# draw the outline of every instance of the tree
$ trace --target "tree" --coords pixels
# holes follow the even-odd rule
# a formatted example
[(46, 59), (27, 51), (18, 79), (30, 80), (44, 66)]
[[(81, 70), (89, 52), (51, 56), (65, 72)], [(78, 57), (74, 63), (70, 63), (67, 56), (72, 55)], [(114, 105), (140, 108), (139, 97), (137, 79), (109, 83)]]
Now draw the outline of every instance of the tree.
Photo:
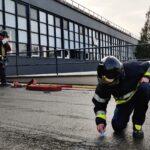
[(144, 26), (141, 31), (141, 34), (140, 39), (138, 43), (138, 46), (136, 47), (135, 54), (136, 58), (142, 59), (146, 58), (150, 58), (150, 7), (149, 10), (146, 14), (146, 21)]

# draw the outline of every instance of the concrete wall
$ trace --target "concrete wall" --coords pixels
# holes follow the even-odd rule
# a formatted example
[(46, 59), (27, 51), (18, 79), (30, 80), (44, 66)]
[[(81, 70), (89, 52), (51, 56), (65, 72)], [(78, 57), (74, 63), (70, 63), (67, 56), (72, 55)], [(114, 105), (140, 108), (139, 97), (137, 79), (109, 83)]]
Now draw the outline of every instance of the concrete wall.
[(116, 37), (120, 39), (122, 39), (128, 42), (135, 44), (137, 43), (137, 40), (120, 32), (119, 31), (112, 28), (97, 21), (96, 20), (89, 17), (83, 14), (78, 11), (76, 11), (73, 9), (54, 0), (22, 0), (23, 1), (28, 3), (34, 6), (36, 6), (58, 15), (71, 20), (81, 24), (95, 29)]

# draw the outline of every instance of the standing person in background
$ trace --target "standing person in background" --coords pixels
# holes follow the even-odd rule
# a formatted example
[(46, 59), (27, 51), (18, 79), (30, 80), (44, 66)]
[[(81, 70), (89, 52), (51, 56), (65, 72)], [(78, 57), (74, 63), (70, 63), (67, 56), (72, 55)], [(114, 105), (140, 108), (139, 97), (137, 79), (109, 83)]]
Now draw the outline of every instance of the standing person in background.
[(97, 75), (99, 83), (98, 83), (94, 96), (92, 100), (95, 106), (94, 111), (96, 115), (96, 119), (95, 119), (97, 127), (98, 132), (103, 133), (105, 132), (107, 123), (106, 120), (106, 113), (107, 105), (111, 97), (112, 94), (115, 99), (116, 103), (116, 107), (112, 121), (112, 126), (114, 130), (116, 133), (120, 133), (126, 128), (127, 124), (129, 121), (131, 113), (133, 112), (132, 120), (133, 124), (133, 137), (136, 138), (143, 138), (144, 134), (142, 129), (142, 125), (143, 125), (145, 120), (146, 114), (148, 107), (148, 103), (150, 99), (150, 61), (142, 62), (138, 61), (134, 61), (128, 62), (122, 64), (118, 59), (113, 56), (108, 56), (104, 58), (103, 58), (101, 62), (99, 64), (97, 70)]
[(0, 72), (1, 82), (1, 86), (7, 86), (6, 75), (5, 71), (6, 65), (7, 56), (7, 52), (11, 51), (11, 49), (10, 45), (8, 41), (9, 41), (9, 36), (7, 31), (5, 30), (1, 30), (0, 33)]

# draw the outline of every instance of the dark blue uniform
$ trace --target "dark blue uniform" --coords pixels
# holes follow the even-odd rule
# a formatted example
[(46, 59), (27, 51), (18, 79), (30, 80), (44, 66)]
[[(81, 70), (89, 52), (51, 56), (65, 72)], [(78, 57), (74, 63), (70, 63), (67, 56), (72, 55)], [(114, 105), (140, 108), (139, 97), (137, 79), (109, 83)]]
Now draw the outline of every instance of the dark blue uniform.
[(150, 99), (150, 83), (141, 83), (139, 82), (141, 78), (145, 76), (149, 78), (150, 78), (150, 62), (148, 61), (146, 62), (128, 62), (123, 64), (124, 68), (124, 73), (119, 80), (118, 84), (112, 85), (114, 84), (110, 85), (103, 84), (100, 82), (97, 86), (92, 102), (93, 100), (94, 106), (95, 104), (94, 111), (96, 115), (96, 123), (97, 125), (101, 123), (107, 124), (106, 123), (106, 111), (107, 105), (112, 94), (115, 99), (117, 104), (116, 107), (112, 121), (112, 125), (115, 131), (116, 130), (121, 130), (125, 128), (129, 120), (130, 114), (134, 111), (132, 119), (134, 125), (135, 124), (141, 125), (144, 123), (145, 119), (146, 112), (148, 107), (148, 103)]
[(1, 39), (0, 42), (0, 73), (1, 81), (1, 85), (6, 85), (6, 80), (5, 65), (7, 52), (11, 50), (11, 48), (8, 42)]

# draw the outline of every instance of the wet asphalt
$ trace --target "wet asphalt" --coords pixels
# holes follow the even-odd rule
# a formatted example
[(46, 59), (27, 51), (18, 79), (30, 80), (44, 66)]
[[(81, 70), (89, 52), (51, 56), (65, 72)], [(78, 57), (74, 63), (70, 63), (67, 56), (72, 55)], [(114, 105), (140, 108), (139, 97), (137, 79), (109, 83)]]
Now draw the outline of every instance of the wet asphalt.
[(150, 150), (150, 110), (148, 110), (145, 125), (144, 123), (143, 129), (145, 133), (144, 139), (136, 140), (132, 138), (132, 122), (130, 121), (128, 126), (124, 134), (120, 135), (115, 135), (112, 129), (111, 124), (111, 120), (115, 107), (115, 103), (113, 99), (109, 102), (107, 112), (107, 129), (105, 137), (100, 137), (98, 132), (96, 131), (95, 118), (93, 111), (93, 105), (91, 100), (94, 93), (94, 91), (86, 90), (76, 91), (78, 90), (65, 90), (57, 92), (46, 92), (28, 91), (23, 88), (9, 88), (11, 87), (4, 88), (0, 87), (0, 150), (87, 150), (95, 150), (99, 149), (106, 150), (131, 150)]

